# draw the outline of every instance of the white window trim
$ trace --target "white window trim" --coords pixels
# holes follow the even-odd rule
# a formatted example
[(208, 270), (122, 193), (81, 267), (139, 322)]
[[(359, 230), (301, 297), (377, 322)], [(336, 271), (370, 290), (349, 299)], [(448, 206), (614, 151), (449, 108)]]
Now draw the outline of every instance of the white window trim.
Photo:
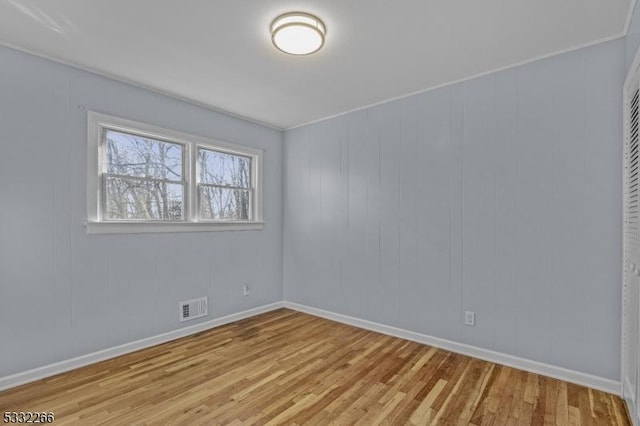
[[(90, 234), (137, 233), (220, 231), (255, 230), (263, 229), (263, 216), (262, 165), (263, 150), (198, 136), (100, 113), (87, 111), (87, 211), (86, 230)], [(101, 221), (101, 142), (103, 128), (138, 134), (165, 141), (184, 145), (185, 203), (185, 221), (154, 222), (150, 221)], [(198, 147), (251, 157), (253, 186), (254, 190), (252, 217), (252, 221), (222, 221), (200, 220), (197, 205), (197, 151)]]

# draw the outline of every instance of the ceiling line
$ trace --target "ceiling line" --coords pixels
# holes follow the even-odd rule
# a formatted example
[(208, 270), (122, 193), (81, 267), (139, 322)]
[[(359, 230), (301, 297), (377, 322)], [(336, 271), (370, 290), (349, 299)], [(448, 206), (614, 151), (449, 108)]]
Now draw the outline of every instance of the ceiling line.
[(631, 0), (627, 16), (623, 30), (623, 34), (625, 37), (628, 33), (629, 29), (632, 19), (636, 4), (637, 0)]
[(214, 112), (274, 130), (282, 132), (302, 127), (345, 115), (350, 113), (367, 109), (415, 95), (439, 89), (524, 65), (534, 62), (621, 38), (626, 36), (629, 30), (637, 0), (631, 0), (623, 30), (619, 34), (602, 38), (558, 51), (548, 54), (541, 55), (512, 64), (492, 69), (473, 75), (393, 97), (324, 117), (288, 127), (282, 127), (236, 113), (205, 103), (139, 82), (135, 80), (118, 76), (108, 72), (102, 71), (66, 60), (54, 57), (23, 47), (2, 41), (0, 41), (0, 45), (57, 63), (84, 71), (140, 88)]
[(19, 51), (34, 56), (38, 57), (66, 66), (77, 69), (106, 78), (149, 91), (214, 112), (238, 119), (257, 125), (281, 132), (285, 130), (285, 128), (265, 122), (223, 109), (170, 92), (162, 90), (128, 78), (117, 76), (111, 73), (99, 70), (72, 62), (67, 60), (58, 58), (10, 43), (4, 41), (0, 41), (0, 45), (10, 49)]
[[(282, 129), (288, 131), (327, 120), (370, 108), (412, 96), (432, 91), (468, 81), (528, 64), (593, 46), (607, 42), (617, 40), (626, 36), (625, 32), (619, 34), (599, 39), (586, 43), (558, 51), (548, 54), (538, 56), (512, 64), (482, 72), (473, 75), (415, 91), (369, 104), (325, 117)], [(631, 0), (635, 3), (636, 0)]]

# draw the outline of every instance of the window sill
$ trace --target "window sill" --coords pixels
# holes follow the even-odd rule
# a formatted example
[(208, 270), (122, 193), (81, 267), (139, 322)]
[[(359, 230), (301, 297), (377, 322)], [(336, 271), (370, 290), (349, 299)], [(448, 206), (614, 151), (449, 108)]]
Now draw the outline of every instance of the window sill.
[(85, 222), (85, 226), (88, 234), (125, 234), (148, 233), (171, 233), (194, 232), (233, 231), (258, 230), (262, 230), (264, 226), (264, 222), (258, 222), (253, 221), (249, 222), (191, 222), (169, 223), (151, 223), (129, 222)]

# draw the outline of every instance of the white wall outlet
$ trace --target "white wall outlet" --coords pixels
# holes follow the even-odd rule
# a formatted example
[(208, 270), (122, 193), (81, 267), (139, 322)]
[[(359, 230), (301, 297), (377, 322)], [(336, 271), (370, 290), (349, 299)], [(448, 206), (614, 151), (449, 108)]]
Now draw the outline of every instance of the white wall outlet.
[(464, 321), (465, 325), (470, 326), (475, 326), (475, 312), (471, 311), (465, 311), (465, 316)]
[(244, 296), (248, 296), (250, 293), (250, 288), (248, 283), (246, 281), (243, 286), (243, 292)]

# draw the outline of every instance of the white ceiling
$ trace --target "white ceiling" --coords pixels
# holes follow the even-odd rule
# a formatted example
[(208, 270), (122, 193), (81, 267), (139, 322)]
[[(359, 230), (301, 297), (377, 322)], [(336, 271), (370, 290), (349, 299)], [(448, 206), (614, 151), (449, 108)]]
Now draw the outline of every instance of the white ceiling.
[[(281, 128), (288, 128), (382, 101), (623, 34), (632, 0), (295, 0), (0, 0), (0, 43), (45, 56)], [(327, 25), (327, 45), (318, 53), (308, 57), (292, 57), (277, 51), (271, 44), (268, 29), (271, 19), (288, 11), (304, 11), (319, 15)]]

